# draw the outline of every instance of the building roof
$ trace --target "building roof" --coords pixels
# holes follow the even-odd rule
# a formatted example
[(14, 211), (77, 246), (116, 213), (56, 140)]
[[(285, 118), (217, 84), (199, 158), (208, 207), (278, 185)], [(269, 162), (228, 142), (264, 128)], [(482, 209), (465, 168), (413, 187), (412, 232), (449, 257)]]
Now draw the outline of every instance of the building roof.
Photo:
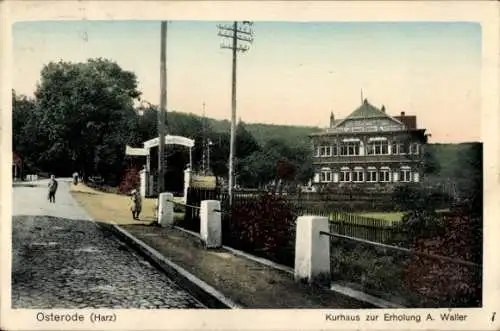
[(413, 130), (417, 128), (416, 120), (416, 116), (412, 115), (404, 115), (404, 114), (400, 116), (394, 116), (394, 118), (402, 122), (408, 129)]
[(362, 105), (356, 109), (349, 115), (345, 118), (335, 123), (335, 128), (340, 126), (343, 122), (350, 120), (360, 119), (377, 118), (388, 118), (400, 124), (404, 124), (396, 118), (389, 115), (384, 111), (370, 104), (366, 98), (364, 101)]
[(382, 118), (389, 117), (386, 113), (376, 107), (372, 105), (365, 99), (362, 105), (356, 109), (348, 116), (344, 119), (350, 119), (371, 118)]

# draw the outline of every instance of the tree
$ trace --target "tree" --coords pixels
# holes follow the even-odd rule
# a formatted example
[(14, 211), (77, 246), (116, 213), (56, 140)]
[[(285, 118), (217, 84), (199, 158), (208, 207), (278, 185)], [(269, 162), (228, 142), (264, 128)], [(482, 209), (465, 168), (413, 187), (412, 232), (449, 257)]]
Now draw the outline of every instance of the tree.
[(30, 157), (32, 149), (37, 143), (29, 129), (28, 123), (30, 122), (30, 118), (35, 113), (36, 105), (34, 98), (29, 98), (23, 95), (19, 95), (12, 89), (12, 148), (14, 152), (16, 152), (22, 156), (25, 170), (29, 171), (33, 170), (33, 163)]
[(464, 144), (465, 148), (459, 151), (457, 159), (458, 163), (454, 171), (454, 175), (461, 200), (465, 202), (474, 214), (482, 215), (483, 205), (483, 147), (482, 143), (473, 143), (471, 144)]
[(276, 161), (281, 160), (285, 160), (296, 168), (294, 178), (288, 178), (288, 180), (295, 180), (304, 183), (308, 182), (314, 175), (314, 170), (310, 150), (302, 145), (294, 146), (282, 139), (271, 139), (264, 145), (264, 150), (273, 155)]
[(260, 150), (260, 146), (251, 133), (245, 128), (245, 124), (240, 121), (237, 126), (236, 131), (236, 150), (235, 155), (237, 159), (242, 159), (252, 154), (252, 153)]
[(247, 187), (258, 188), (268, 183), (275, 178), (276, 168), (275, 160), (265, 151), (257, 151), (241, 160), (237, 167), (239, 169), (238, 176), (239, 182), (243, 184)]
[(46, 170), (66, 176), (77, 169), (85, 175), (98, 174), (111, 182), (116, 182), (120, 179), (124, 166), (124, 146), (134, 141), (133, 131), (136, 127), (137, 115), (134, 110), (134, 99), (139, 99), (140, 93), (137, 89), (137, 80), (135, 74), (124, 70), (115, 63), (104, 59), (91, 59), (84, 63), (58, 62), (51, 62), (42, 69), (40, 82), (36, 90), (37, 110), (36, 115), (32, 117), (31, 126), (37, 125), (36, 137), (40, 144), (36, 159), (37, 163)]
[(213, 172), (215, 176), (227, 178), (228, 174), (228, 162), (230, 141), (230, 137), (228, 133), (212, 133), (210, 138), (213, 143), (210, 152), (210, 165)]
[(424, 174), (432, 175), (436, 175), (440, 172), (441, 168), (440, 164), (436, 157), (436, 153), (434, 149), (427, 148), (426, 147), (424, 151), (423, 162), (423, 170)]

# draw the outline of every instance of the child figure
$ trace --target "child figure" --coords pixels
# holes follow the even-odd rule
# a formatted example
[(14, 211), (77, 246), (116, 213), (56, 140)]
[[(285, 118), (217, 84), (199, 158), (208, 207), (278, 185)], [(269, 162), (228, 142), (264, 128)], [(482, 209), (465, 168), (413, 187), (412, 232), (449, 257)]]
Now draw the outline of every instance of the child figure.
[(51, 177), (48, 184), (48, 188), (49, 190), (48, 195), (49, 203), (55, 203), (55, 197), (58, 186), (58, 183), (54, 175), (51, 175)]
[(139, 215), (141, 211), (142, 207), (142, 199), (139, 191), (135, 189), (131, 191), (131, 204), (130, 209), (131, 207), (132, 215), (134, 220), (138, 220), (139, 219)]

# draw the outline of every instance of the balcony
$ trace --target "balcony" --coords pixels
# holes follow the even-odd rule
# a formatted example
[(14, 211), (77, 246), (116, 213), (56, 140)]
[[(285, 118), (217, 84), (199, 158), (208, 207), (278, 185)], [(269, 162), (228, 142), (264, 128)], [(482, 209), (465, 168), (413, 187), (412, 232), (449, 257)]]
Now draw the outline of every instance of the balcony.
[(389, 155), (364, 155), (342, 156), (338, 156), (320, 157), (314, 156), (312, 160), (314, 165), (344, 163), (376, 163), (405, 162), (418, 162), (422, 161), (422, 154), (415, 155), (405, 154), (391, 154)]

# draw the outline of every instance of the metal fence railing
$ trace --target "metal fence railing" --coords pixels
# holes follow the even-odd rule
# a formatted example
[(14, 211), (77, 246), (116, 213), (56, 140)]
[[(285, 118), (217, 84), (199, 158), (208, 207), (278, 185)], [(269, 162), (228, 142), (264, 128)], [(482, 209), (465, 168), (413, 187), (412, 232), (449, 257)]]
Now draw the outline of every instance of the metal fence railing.
[(374, 295), (410, 307), (476, 307), (481, 305), (482, 295), (482, 265), (477, 263), (454, 257), (438, 255), (339, 234), (330, 230), (330, 232), (321, 231), (321, 235), (331, 236), (331, 271), (333, 279), (340, 282)]

